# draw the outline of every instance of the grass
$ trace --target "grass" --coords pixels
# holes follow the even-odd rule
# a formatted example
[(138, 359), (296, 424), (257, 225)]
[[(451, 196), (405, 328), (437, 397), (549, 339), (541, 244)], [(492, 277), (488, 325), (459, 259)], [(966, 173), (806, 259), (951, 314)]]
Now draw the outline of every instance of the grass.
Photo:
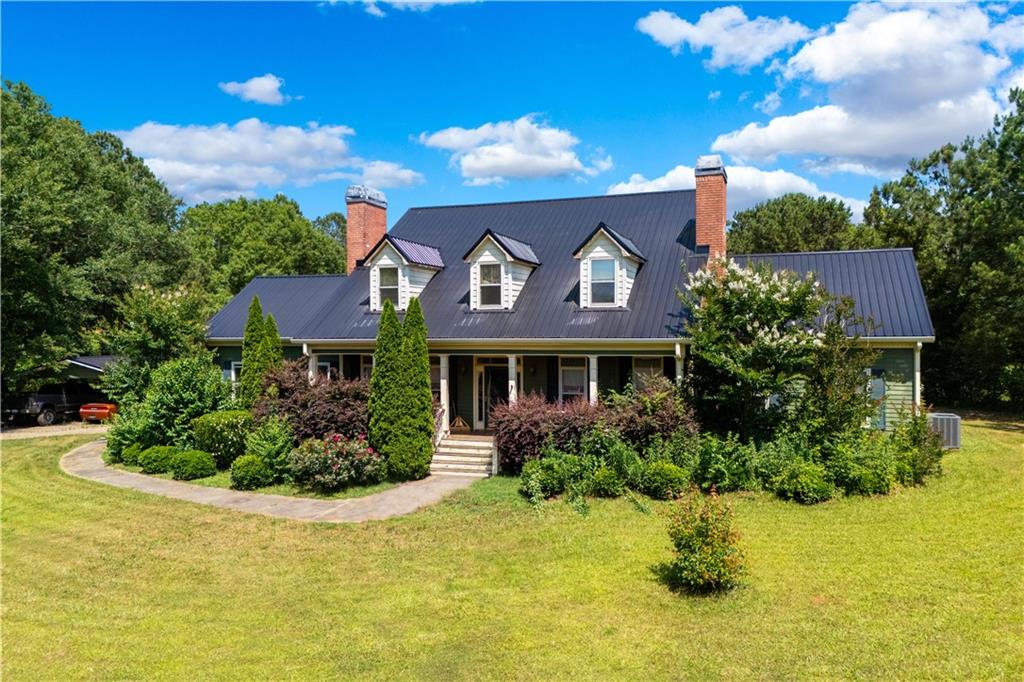
[[(377, 484), (362, 486), (355, 486), (331, 493), (324, 493), (301, 487), (291, 483), (281, 483), (259, 488), (249, 492), (321, 499), (344, 499), (355, 498), (377, 493), (393, 488), (398, 484), (386, 481)], [(216, 472), (213, 476), (183, 482), (206, 487), (231, 489), (230, 470)], [(115, 464), (114, 468), (135, 473), (141, 473), (141, 467)], [(174, 479), (170, 472), (161, 474), (152, 474), (153, 477), (170, 480)]]
[(270, 679), (353, 678), (617, 678), (1016, 678), (1024, 674), (1024, 424), (974, 421), (965, 427), (964, 449), (948, 456), (943, 478), (884, 498), (847, 498), (808, 508), (754, 494), (730, 495), (751, 569), (743, 588), (715, 598), (670, 594), (651, 570), (669, 554), (662, 503), (644, 515), (626, 500), (595, 500), (586, 518), (557, 501), (536, 512), (519, 498), (514, 479), (488, 479), (434, 507), (393, 521), (337, 526), (286, 521), (198, 506), (70, 478), (56, 467), (60, 454), (87, 439), (78, 437), (3, 443), (3, 675), (5, 679), (144, 678)]

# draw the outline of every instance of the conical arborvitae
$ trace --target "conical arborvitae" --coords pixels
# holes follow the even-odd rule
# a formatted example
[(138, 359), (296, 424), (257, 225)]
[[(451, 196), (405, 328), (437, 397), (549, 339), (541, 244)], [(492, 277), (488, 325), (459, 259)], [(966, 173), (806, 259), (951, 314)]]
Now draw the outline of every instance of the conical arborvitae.
[(262, 379), (262, 373), (258, 369), (259, 363), (258, 358), (260, 346), (265, 336), (264, 330), (265, 324), (261, 304), (258, 297), (253, 297), (249, 307), (247, 321), (245, 326), (242, 347), (242, 374), (237, 393), (237, 397), (240, 403), (246, 407), (251, 407), (255, 401)]
[(401, 370), (402, 338), (402, 328), (391, 301), (385, 301), (379, 322), (374, 357), (374, 364), (370, 383), (369, 412), (370, 416), (368, 437), (370, 445), (382, 453), (386, 453), (402, 409), (401, 399), (397, 392)]
[(388, 459), (389, 474), (393, 479), (406, 480), (422, 478), (428, 474), (433, 452), (434, 423), (426, 324), (418, 299), (412, 299), (405, 317), (403, 327), (403, 340), (397, 393), (400, 397), (400, 409), (391, 439), (384, 452)]

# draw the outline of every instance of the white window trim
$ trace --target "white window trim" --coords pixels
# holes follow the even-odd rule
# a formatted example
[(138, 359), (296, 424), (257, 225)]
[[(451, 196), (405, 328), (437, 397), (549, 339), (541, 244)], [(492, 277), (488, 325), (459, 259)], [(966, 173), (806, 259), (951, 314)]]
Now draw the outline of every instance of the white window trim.
[(580, 398), (587, 400), (588, 373), (589, 369), (586, 356), (559, 356), (558, 365), (559, 390), (558, 399), (559, 404), (563, 404), (565, 395), (564, 372), (567, 368), (563, 366), (563, 360), (568, 359), (575, 359), (584, 361), (582, 366), (571, 366), (567, 369), (583, 371), (583, 392), (579, 394), (575, 393), (571, 394), (571, 398)]
[[(506, 290), (506, 268), (505, 263), (497, 262), (476, 262), (477, 274), (477, 293), (477, 308), (483, 310), (496, 310), (505, 308)], [(484, 285), (482, 275), (482, 267), (485, 266), (495, 265), (499, 267), (499, 282), (497, 285), (491, 284), (485, 285), (491, 287), (496, 286), (500, 287), (500, 302), (497, 304), (484, 304), (482, 301), (482, 292)]]
[(371, 377), (374, 364), (373, 357), (372, 355), (360, 355), (360, 378), (364, 378), (368, 379)]
[(230, 367), (230, 379), (232, 383), (236, 383), (240, 381), (241, 375), (242, 361), (232, 361)]
[[(619, 307), (620, 291), (620, 274), (621, 266), (618, 258), (601, 256), (602, 257), (588, 257), (586, 264), (588, 271), (588, 287), (587, 298), (589, 303), (588, 307), (597, 308), (606, 308)], [(598, 303), (593, 300), (593, 287), (594, 283), (593, 272), (593, 263), (596, 261), (612, 261), (614, 269), (612, 281), (613, 285), (613, 300), (610, 302), (604, 302)]]
[[(383, 295), (382, 289), (387, 288), (396, 290), (396, 299), (395, 306), (396, 310), (403, 310), (402, 291), (403, 267), (396, 265), (381, 265), (379, 264), (374, 266), (376, 270), (376, 295), (377, 311), (383, 310), (383, 304), (385, 299)], [(384, 287), (382, 283), (382, 269), (392, 269), (396, 271), (396, 285)]]

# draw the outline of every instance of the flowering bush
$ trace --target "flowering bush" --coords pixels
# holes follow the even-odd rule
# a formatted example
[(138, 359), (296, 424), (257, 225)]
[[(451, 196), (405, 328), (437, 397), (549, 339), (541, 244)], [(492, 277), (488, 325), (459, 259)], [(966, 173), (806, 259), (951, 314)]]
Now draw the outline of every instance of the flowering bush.
[(364, 435), (350, 440), (339, 434), (334, 434), (322, 440), (308, 439), (290, 453), (288, 463), (292, 478), (296, 483), (321, 492), (333, 492), (352, 485), (363, 485), (377, 483), (385, 479), (387, 472), (386, 459), (369, 445)]

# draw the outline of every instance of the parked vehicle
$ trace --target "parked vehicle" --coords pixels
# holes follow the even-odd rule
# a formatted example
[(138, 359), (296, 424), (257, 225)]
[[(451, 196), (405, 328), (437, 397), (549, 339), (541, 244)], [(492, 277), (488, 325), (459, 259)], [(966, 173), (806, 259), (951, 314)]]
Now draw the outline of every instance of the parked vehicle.
[(83, 421), (98, 422), (109, 421), (117, 411), (117, 407), (114, 403), (91, 402), (82, 406), (79, 411), (79, 415)]
[(41, 425), (50, 425), (62, 420), (77, 416), (81, 407), (87, 403), (103, 399), (103, 395), (85, 383), (73, 381), (61, 384), (50, 384), (27, 396), (6, 398), (3, 407), (4, 420), (8, 422), (34, 420)]

